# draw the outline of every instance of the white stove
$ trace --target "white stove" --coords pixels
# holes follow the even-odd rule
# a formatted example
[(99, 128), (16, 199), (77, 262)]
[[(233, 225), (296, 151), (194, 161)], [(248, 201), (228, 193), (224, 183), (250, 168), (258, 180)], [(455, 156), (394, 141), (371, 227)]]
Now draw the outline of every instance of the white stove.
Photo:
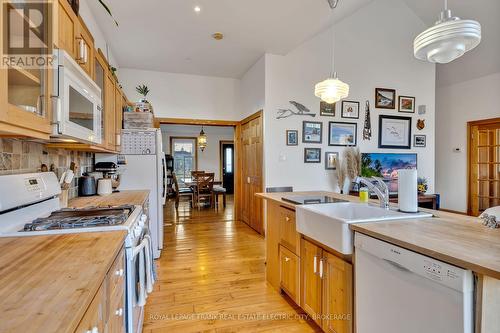
[[(60, 186), (55, 174), (51, 172), (0, 176), (0, 237), (30, 237), (44, 235), (124, 230), (128, 232), (124, 242), (126, 263), (125, 290), (125, 302), (126, 306), (124, 318), (128, 333), (142, 332), (143, 310), (147, 293), (151, 291), (154, 280), (154, 266), (148, 216), (143, 213), (142, 206), (131, 205), (107, 207), (86, 207), (82, 209), (60, 209), (59, 198)], [(149, 256), (150, 260), (144, 260)]]

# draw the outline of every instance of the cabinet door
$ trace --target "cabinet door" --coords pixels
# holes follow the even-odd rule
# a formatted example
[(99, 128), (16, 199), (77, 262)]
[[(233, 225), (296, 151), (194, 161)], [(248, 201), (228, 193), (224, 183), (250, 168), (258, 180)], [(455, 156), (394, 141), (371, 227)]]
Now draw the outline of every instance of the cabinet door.
[(300, 235), (297, 233), (296, 228), (295, 213), (293, 210), (280, 206), (280, 243), (291, 251), (296, 254), (300, 252)]
[(76, 57), (75, 59), (89, 76), (93, 77), (94, 65), (93, 63), (94, 59), (94, 39), (82, 20), (80, 17), (77, 28), (76, 39)]
[(104, 312), (106, 301), (104, 294), (104, 288), (101, 286), (87, 310), (84, 316), (80, 322), (74, 333), (83, 333), (94, 332), (97, 328), (97, 332), (104, 332)]
[(352, 270), (352, 265), (333, 255), (325, 251), (323, 254), (324, 269), (323, 278), (323, 318), (322, 327), (325, 332), (340, 333), (352, 333), (352, 312), (353, 302), (352, 297), (353, 293)]
[(104, 110), (105, 116), (106, 142), (106, 148), (111, 150), (115, 150), (115, 141), (116, 136), (115, 123), (115, 88), (114, 79), (108, 70), (105, 80)]
[(318, 325), (321, 325), (320, 317), (322, 304), (321, 300), (322, 296), (322, 285), (320, 275), (320, 262), (322, 251), (319, 247), (304, 239), (302, 240), (301, 261), (302, 268), (301, 299), (301, 306), (313, 319)]
[(279, 242), (279, 206), (269, 199), (266, 202), (267, 207), (266, 212), (266, 238), (265, 236), (266, 244), (266, 280), (277, 290), (279, 290)]
[(123, 118), (123, 109), (122, 102), (123, 100), (121, 91), (118, 83), (116, 83), (115, 92), (115, 149), (120, 152), (121, 138), (121, 133)]
[(77, 40), (76, 40), (78, 25), (78, 19), (72, 9), (67, 0), (59, 0), (58, 13), (58, 31), (56, 43), (59, 49), (63, 49), (71, 55), (75, 60), (77, 57)]
[(284, 247), (280, 245), (280, 285), (283, 291), (284, 291), (294, 300), (296, 304), (300, 304), (300, 298), (299, 300), (300, 290), (300, 262), (298, 256), (293, 253)]
[(106, 113), (105, 97), (106, 89), (105, 83), (107, 72), (107, 66), (106, 62), (99, 53), (95, 53), (93, 78), (94, 80), (101, 90), (101, 101), (103, 110), (101, 118), (101, 145), (106, 149), (107, 138), (106, 125), (105, 127), (107, 114)]
[(106, 333), (120, 333), (125, 331), (125, 320), (124, 322), (125, 314), (125, 296), (124, 292), (125, 288), (124, 268), (125, 270), (124, 254), (123, 250), (118, 255), (108, 273), (107, 280), (108, 289), (107, 287), (109, 309), (108, 314), (106, 328)]

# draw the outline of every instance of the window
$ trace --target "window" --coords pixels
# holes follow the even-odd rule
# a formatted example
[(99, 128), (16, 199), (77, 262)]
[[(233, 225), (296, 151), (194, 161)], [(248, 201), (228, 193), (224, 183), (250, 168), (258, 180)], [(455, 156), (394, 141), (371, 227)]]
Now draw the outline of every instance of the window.
[(190, 180), (191, 176), (191, 171), (195, 171), (197, 169), (196, 162), (197, 161), (196, 154), (197, 154), (196, 147), (196, 138), (189, 138), (171, 137), (171, 152), (174, 159), (174, 171), (176, 175), (179, 182), (185, 182)]
[(225, 172), (228, 173), (233, 173), (233, 160), (232, 155), (233, 151), (232, 148), (228, 147), (225, 150)]

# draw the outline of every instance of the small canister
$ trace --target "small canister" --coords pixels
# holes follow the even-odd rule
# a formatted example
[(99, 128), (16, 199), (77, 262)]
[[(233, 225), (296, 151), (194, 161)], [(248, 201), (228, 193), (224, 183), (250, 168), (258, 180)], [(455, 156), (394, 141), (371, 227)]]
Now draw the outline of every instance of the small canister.
[(361, 187), (359, 191), (359, 198), (360, 202), (364, 203), (368, 203), (369, 199), (369, 192), (368, 188), (364, 187)]

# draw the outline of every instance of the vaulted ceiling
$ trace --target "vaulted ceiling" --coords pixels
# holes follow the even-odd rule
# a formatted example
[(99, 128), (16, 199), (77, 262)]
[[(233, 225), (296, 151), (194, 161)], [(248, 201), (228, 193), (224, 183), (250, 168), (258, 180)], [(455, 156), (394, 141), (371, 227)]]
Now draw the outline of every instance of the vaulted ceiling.
[[(265, 53), (285, 54), (310, 37), (323, 30), (332, 23), (333, 16), (326, 0), (254, 0), (250, 1), (232, 0), (106, 0), (119, 24), (117, 28), (96, 0), (87, 0), (90, 7), (111, 48), (120, 67), (203, 75), (238, 78)], [(476, 49), (450, 64), (437, 66), (437, 85), (443, 85), (463, 81), (500, 71), (500, 0), (449, 0), (449, 6), (455, 15), (480, 21), (483, 29), (483, 41)], [(404, 2), (429, 26), (434, 24), (443, 6), (442, 1), (430, 0), (394, 0)], [(341, 0), (335, 12), (335, 20), (340, 20), (374, 0)], [(222, 32), (225, 37), (222, 41), (216, 41), (210, 37), (214, 32)], [(198, 14), (194, 10), (195, 5), (202, 9)]]

